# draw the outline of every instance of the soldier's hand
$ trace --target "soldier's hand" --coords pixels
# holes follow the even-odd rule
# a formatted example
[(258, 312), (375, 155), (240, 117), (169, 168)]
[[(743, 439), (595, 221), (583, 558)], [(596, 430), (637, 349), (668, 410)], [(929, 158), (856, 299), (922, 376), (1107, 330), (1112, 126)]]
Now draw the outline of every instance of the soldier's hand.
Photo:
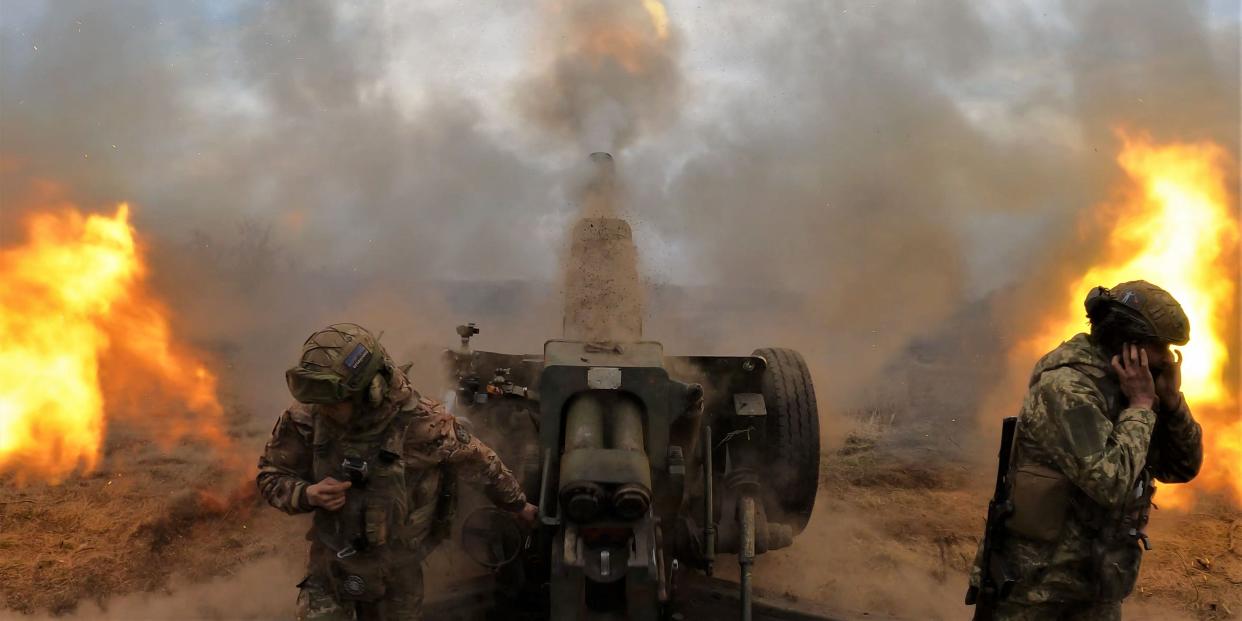
[(535, 524), (538, 516), (538, 507), (535, 505), (528, 502), (520, 511), (516, 513), (517, 517), (527, 526), (531, 526)]
[(342, 482), (331, 477), (327, 477), (318, 483), (308, 486), (306, 490), (307, 498), (310, 505), (329, 511), (335, 511), (344, 506), (346, 498), (346, 491), (353, 485), (348, 481)]
[(1182, 401), (1181, 388), (1181, 374), (1182, 354), (1180, 350), (1173, 352), (1174, 360), (1166, 365), (1164, 369), (1155, 379), (1157, 395), (1161, 409), (1166, 412), (1173, 412), (1179, 409)]
[(1124, 344), (1120, 355), (1113, 357), (1111, 363), (1119, 378), (1121, 390), (1128, 400), (1130, 407), (1153, 409), (1157, 398), (1155, 382), (1149, 368), (1149, 362), (1146, 350), (1133, 344)]

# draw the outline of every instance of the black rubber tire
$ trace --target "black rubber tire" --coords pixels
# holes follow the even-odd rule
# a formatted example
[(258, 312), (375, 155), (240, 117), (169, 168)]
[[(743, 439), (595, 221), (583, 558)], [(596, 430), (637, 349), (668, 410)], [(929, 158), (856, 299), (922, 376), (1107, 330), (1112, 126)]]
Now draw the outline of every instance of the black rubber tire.
[(795, 350), (779, 348), (761, 348), (752, 353), (768, 362), (762, 381), (762, 389), (767, 412), (767, 462), (772, 465), (769, 488), (781, 515), (768, 516), (792, 527), (795, 534), (801, 533), (809, 521), (817, 495), (820, 463), (820, 442), (818, 408), (812, 380), (805, 359)]

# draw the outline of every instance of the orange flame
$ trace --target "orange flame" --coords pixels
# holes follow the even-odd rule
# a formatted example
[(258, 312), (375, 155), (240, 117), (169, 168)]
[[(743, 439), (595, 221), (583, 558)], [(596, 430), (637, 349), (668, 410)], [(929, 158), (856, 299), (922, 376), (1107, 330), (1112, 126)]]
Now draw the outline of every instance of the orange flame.
[[(641, 74), (647, 71), (653, 55), (664, 54), (663, 48), (669, 37), (669, 20), (666, 8), (659, 0), (641, 0), (640, 3), (645, 19), (606, 19), (596, 15), (579, 16), (580, 24), (570, 32), (577, 40), (573, 48), (597, 65), (610, 61), (614, 62), (631, 74)], [(617, 7), (617, 10), (625, 11), (627, 7)]]
[(666, 7), (658, 0), (642, 0), (643, 7), (649, 16), (653, 27), (657, 36), (660, 40), (665, 40), (668, 36), (668, 17)]
[(137, 422), (154, 429), (165, 446), (187, 436), (202, 437), (221, 449), (230, 442), (220, 426), (223, 411), (216, 397), (216, 377), (175, 342), (165, 307), (145, 289), (146, 266), (125, 204), (120, 204), (113, 216), (83, 215), (67, 205), (37, 210), (26, 218), (27, 240), (21, 245), (0, 250), (0, 280), (5, 294), (0, 299), (0, 332), (6, 335), (0, 350), (0, 471), (15, 471), (19, 481), (34, 477), (57, 483), (79, 468), (90, 471), (99, 465), (108, 416), (144, 414)]
[[(1066, 287), (1067, 307), (1048, 322), (1038, 336), (1020, 345), (1021, 355), (1030, 361), (1075, 333), (1087, 329), (1080, 300), (1095, 285), (1109, 286), (1128, 280), (1143, 279), (1165, 288), (1181, 303), (1191, 323), (1191, 341), (1180, 349), (1183, 355), (1183, 393), (1204, 430), (1205, 460), (1202, 472), (1193, 484), (1194, 489), (1226, 491), (1242, 501), (1242, 415), (1239, 411), (1238, 386), (1228, 378), (1231, 347), (1238, 340), (1238, 262), (1239, 222), (1232, 208), (1237, 198), (1229, 193), (1228, 172), (1237, 168), (1222, 148), (1210, 142), (1155, 145), (1149, 137), (1121, 134), (1123, 145), (1117, 161), (1134, 186), (1125, 189), (1125, 199), (1096, 213), (1112, 226), (1104, 259)], [(1187, 506), (1192, 500), (1185, 486), (1164, 486), (1160, 494), (1161, 506)]]

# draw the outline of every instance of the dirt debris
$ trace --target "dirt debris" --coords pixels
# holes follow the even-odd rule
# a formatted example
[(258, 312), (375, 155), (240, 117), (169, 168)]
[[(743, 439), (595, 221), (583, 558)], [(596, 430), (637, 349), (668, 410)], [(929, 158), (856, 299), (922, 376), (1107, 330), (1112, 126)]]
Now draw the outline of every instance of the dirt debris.
[[(176, 447), (168, 454), (150, 442), (139, 441), (119, 430), (100, 469), (58, 485), (34, 484), (18, 487), (9, 479), (0, 480), (0, 611), (62, 615), (92, 603), (100, 605), (121, 594), (163, 592), (170, 588), (175, 574), (184, 583), (220, 576), (262, 558), (276, 558), (285, 536), (277, 526), (255, 513), (255, 497), (236, 473), (222, 471), (212, 463), (210, 453), (191, 445)], [(260, 441), (254, 433), (245, 439), (250, 445)]]
[[(912, 463), (906, 446), (895, 450), (873, 429), (852, 440), (848, 435), (842, 448), (824, 453), (820, 493), (812, 520), (793, 547), (761, 556), (756, 567), (757, 586), (796, 598), (828, 602), (852, 611), (911, 619), (961, 619), (969, 614), (962, 601), (993, 482), (986, 479), (990, 470), (946, 458)], [(1223, 620), (1242, 609), (1242, 555), (1226, 551), (1229, 534), (1242, 515), (1223, 501), (1208, 502), (1192, 512), (1166, 510), (1156, 513), (1149, 529), (1154, 547), (1145, 559), (1137, 591), (1126, 603), (1126, 618), (1151, 621), (1172, 619)]]
[[(164, 454), (151, 445), (121, 440), (124, 450), (112, 450), (102, 470), (55, 486), (0, 486), (0, 617), (27, 620), (50, 616), (89, 619), (168, 618), (173, 611), (204, 619), (256, 619), (288, 616), (292, 611), (305, 553), (305, 516), (290, 517), (241, 496), (225, 501), (188, 490), (210, 487), (219, 474), (192, 453)], [(864, 426), (824, 451), (819, 500), (809, 526), (792, 547), (761, 556), (756, 567), (756, 587), (794, 599), (826, 603), (843, 610), (908, 619), (960, 619), (968, 612), (960, 602), (977, 543), (991, 482), (979, 468), (946, 457), (913, 459), (910, 446), (893, 447), (885, 430)], [(1146, 557), (1138, 590), (1126, 603), (1127, 619), (1223, 621), (1242, 611), (1242, 555), (1233, 544), (1242, 513), (1223, 502), (1203, 502), (1192, 512), (1158, 511), (1150, 528), (1154, 548)], [(446, 548), (432, 555), (428, 589), (444, 576), (461, 576), (477, 570)], [(256, 431), (240, 437), (257, 452), (264, 434)], [(737, 571), (729, 556), (717, 563), (722, 577)]]

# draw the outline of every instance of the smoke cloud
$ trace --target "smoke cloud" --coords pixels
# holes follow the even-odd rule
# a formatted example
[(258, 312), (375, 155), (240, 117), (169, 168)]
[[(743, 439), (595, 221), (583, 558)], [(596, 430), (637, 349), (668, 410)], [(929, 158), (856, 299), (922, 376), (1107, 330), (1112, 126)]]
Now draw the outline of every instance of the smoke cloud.
[[(417, 336), (448, 335), (453, 322), (434, 283), (464, 279), (533, 278), (551, 268), (553, 258), (540, 254), (543, 218), (556, 218), (559, 205), (547, 188), (556, 186), (537, 160), (521, 157), (483, 132), (480, 108), (450, 91), (411, 108), (385, 92), (386, 52), (378, 16), (351, 15), (333, 4), (237, 6), (220, 15), (145, 4), (84, 2), (11, 8), (28, 15), (5, 26), (3, 88), (4, 204), (16, 206), (30, 179), (53, 179), (78, 203), (92, 208), (123, 199), (134, 202), (137, 226), (149, 244), (156, 276), (177, 309), (184, 333), (215, 350), (236, 370), (228, 384), (247, 401), (270, 412), (284, 403), (281, 375), (305, 334), (326, 323), (348, 319), (385, 331), (389, 348), (403, 354)], [(16, 227), (5, 226), (5, 240), (17, 236)], [(6, 223), (21, 216), (6, 208)]]
[[(503, 300), (488, 316), (534, 317), (485, 334), (489, 346), (534, 348), (559, 325), (559, 305), (548, 299), (578, 188), (573, 173), (589, 150), (615, 149), (645, 275), (659, 291), (648, 311), (648, 333), (675, 348), (730, 350), (794, 344), (810, 356), (832, 401), (848, 398), (914, 337), (934, 332), (964, 304), (1000, 287), (1026, 308), (1043, 308), (1029, 274), (1092, 254), (1065, 241), (1075, 213), (1104, 197), (1118, 173), (1111, 159), (1117, 126), (1140, 127), (1159, 138), (1214, 139), (1237, 155), (1237, 10), (1226, 3), (1094, 3), (1089, 7), (980, 7), (966, 2), (900, 8), (853, 2), (699, 8), (671, 4), (662, 23), (647, 2), (600, 2), (512, 12), (389, 5), (368, 11), (326, 3), (161, 7), (125, 2), (6, 3), (0, 123), (4, 204), (16, 205), (35, 179), (51, 179), (85, 207), (129, 199), (186, 331), (228, 355), (249, 398), (279, 392), (285, 350), (319, 324), (346, 318), (385, 329), (390, 348), (409, 350), (416, 341), (444, 342), (452, 323)], [(515, 283), (510, 296), (446, 287), (461, 281)], [(13, 241), (20, 210), (4, 209), (0, 239)], [(501, 26), (520, 28), (527, 38), (491, 36)]]
[[(1021, 308), (1043, 313), (1061, 301), (1039, 300), (1041, 275), (1050, 265), (1065, 269), (1092, 255), (1092, 247), (1077, 245), (1075, 216), (1105, 198), (1119, 174), (1113, 161), (1116, 126), (1143, 127), (1160, 137), (1211, 138), (1237, 154), (1237, 42), (1237, 22), (1202, 5), (1093, 5), (1091, 10), (1070, 9), (1063, 22), (1017, 6), (1000, 12), (962, 3), (886, 9), (854, 3), (812, 3), (774, 15), (737, 11), (731, 19), (753, 24), (749, 61), (764, 71), (764, 88), (707, 122), (691, 124), (665, 143), (687, 156), (669, 171), (664, 145), (651, 147), (639, 178), (660, 180), (634, 204), (662, 206), (649, 217), (660, 238), (681, 240), (687, 262), (676, 269), (695, 278), (743, 286), (759, 283), (800, 294), (791, 322), (764, 320), (748, 326), (743, 339), (770, 338), (804, 349), (819, 364), (833, 403), (854, 396), (856, 387), (914, 338), (934, 336), (964, 305), (997, 288), (1022, 298)], [(739, 336), (724, 324), (706, 340), (729, 343)], [(1003, 331), (1022, 329), (1016, 321)]]
[(546, 15), (539, 40), (550, 48), (539, 51), (542, 67), (526, 79), (517, 92), (518, 109), (542, 131), (577, 148), (580, 155), (599, 150), (622, 151), (642, 136), (666, 128), (678, 114), (682, 83), (677, 53), (679, 48), (663, 5), (655, 0), (625, 2), (594, 0), (584, 2), (545, 4)]

